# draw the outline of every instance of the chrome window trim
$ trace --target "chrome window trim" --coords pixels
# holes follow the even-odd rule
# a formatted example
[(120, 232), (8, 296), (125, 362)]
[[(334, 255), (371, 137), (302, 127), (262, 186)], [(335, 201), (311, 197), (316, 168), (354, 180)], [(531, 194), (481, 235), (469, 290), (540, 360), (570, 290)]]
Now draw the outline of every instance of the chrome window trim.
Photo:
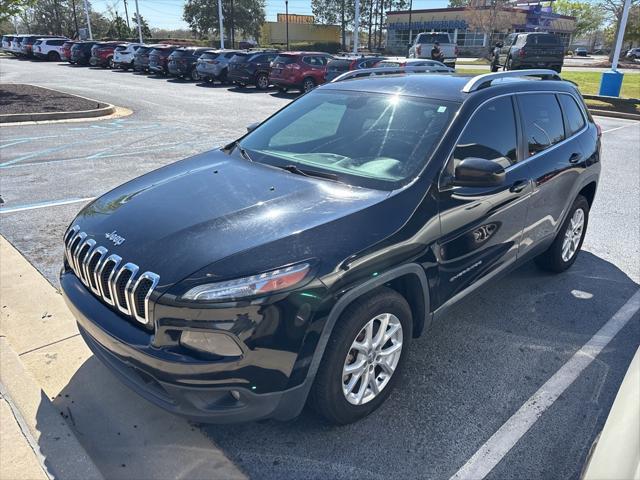
[(87, 274), (87, 265), (86, 260), (91, 256), (92, 252), (96, 245), (95, 239), (88, 239), (83, 242), (81, 247), (78, 252), (81, 253), (85, 246), (90, 246), (86, 253), (82, 259), (78, 258), (77, 260), (80, 270), (79, 276), (81, 280), (86, 286), (90, 287), (89, 278)]
[[(132, 312), (135, 319), (141, 323), (147, 325), (150, 321), (151, 316), (150, 313), (150, 304), (149, 300), (152, 293), (158, 284), (159, 282), (159, 275), (148, 271), (141, 274), (137, 280), (131, 291), (131, 298)], [(137, 290), (141, 281), (146, 279), (152, 281), (152, 283), (144, 299), (144, 317), (138, 316), (135, 300), (135, 293)]]
[[(98, 246), (92, 252), (87, 263), (87, 274), (92, 276), (94, 283), (95, 281), (96, 289), (93, 286), (90, 280), (89, 282), (89, 286), (93, 293), (101, 297), (103, 297), (102, 293), (100, 289), (100, 277), (97, 275), (108, 252), (106, 248), (102, 246)], [(93, 258), (97, 253), (100, 257), (93, 271), (94, 272), (89, 271), (89, 266)]]
[(112, 288), (112, 281), (113, 277), (117, 270), (123, 258), (115, 254), (113, 254), (105, 259), (99, 271), (99, 278), (101, 279), (103, 271), (106, 266), (110, 261), (114, 261), (114, 266), (112, 270), (107, 279), (107, 286), (109, 290), (109, 299), (105, 294), (104, 289), (102, 283), (102, 279), (99, 283), (99, 286), (103, 300), (108, 304), (112, 306), (116, 306), (115, 305)]
[[(131, 316), (131, 311), (129, 297), (130, 286), (139, 269), (138, 265), (129, 262), (124, 264), (110, 284), (114, 296), (112, 297), (115, 302), (116, 307), (123, 313)], [(131, 276), (125, 285), (124, 292), (125, 307), (121, 307), (117, 293), (117, 284), (119, 279), (125, 271), (131, 272)]]

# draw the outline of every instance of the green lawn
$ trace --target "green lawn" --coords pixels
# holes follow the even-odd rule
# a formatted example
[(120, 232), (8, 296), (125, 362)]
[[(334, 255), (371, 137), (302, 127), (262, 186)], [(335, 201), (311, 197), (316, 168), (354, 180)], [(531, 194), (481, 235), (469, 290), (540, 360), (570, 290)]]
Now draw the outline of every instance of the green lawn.
[[(598, 94), (602, 74), (598, 72), (590, 72), (566, 71), (561, 74), (563, 78), (575, 82), (579, 87), (583, 94)], [(621, 94), (621, 97), (628, 98), (640, 98), (640, 72), (638, 73), (626, 73), (624, 77)], [(456, 73), (473, 74), (489, 73), (489, 69), (473, 69), (457, 68)]]

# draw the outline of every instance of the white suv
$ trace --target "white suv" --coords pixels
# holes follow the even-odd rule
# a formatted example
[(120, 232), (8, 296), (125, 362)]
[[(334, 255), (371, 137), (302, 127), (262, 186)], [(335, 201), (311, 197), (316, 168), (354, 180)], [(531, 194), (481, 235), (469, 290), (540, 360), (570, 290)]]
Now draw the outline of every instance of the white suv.
[(124, 70), (128, 70), (129, 68), (133, 68), (134, 56), (135, 53), (142, 44), (136, 43), (130, 43), (126, 45), (120, 45), (115, 48), (113, 58), (113, 68), (120, 68)]
[(62, 45), (69, 39), (63, 38), (43, 38), (35, 41), (33, 47), (33, 53), (37, 58), (50, 60), (51, 61), (61, 61)]

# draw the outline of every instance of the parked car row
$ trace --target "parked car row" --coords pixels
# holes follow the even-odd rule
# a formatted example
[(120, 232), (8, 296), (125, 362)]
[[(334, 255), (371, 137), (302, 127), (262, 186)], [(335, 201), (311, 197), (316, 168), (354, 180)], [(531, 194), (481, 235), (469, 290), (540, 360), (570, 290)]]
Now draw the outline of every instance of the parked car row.
[[(430, 66), (437, 72), (453, 72), (452, 68), (434, 60), (414, 58), (375, 56), (334, 56), (325, 52), (293, 51), (282, 52), (271, 49), (257, 49), (243, 50), (164, 44), (145, 44), (116, 41), (75, 41), (60, 37), (51, 37), (32, 35), (4, 35), (2, 39), (2, 50), (22, 56), (35, 56), (43, 59), (68, 62), (75, 65), (100, 67), (183, 78), (195, 81), (230, 83), (242, 87), (251, 85), (262, 91), (273, 85), (283, 93), (293, 89), (306, 92), (349, 71), (375, 67)], [(22, 49), (22, 43), (34, 45), (33, 52)]]

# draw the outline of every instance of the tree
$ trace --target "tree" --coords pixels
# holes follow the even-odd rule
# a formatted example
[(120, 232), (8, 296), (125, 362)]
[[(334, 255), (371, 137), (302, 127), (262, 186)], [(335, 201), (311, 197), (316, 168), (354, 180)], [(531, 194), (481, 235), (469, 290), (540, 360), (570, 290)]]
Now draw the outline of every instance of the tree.
[[(152, 33), (147, 21), (146, 21), (142, 15), (140, 15), (140, 27), (143, 39), (152, 37)], [(133, 36), (136, 37), (138, 36), (138, 18), (137, 13), (133, 13), (132, 20), (135, 26), (133, 28)]]
[(465, 7), (469, 5), (470, 4), (469, 0), (449, 0), (448, 7), (453, 8)]
[[(623, 12), (624, 0), (603, 0), (598, 6), (605, 12), (605, 18), (615, 25), (615, 33), (613, 37), (614, 44), (619, 30)], [(631, 0), (631, 11), (640, 4), (640, 0)], [(612, 48), (608, 60), (613, 61), (614, 49)], [(628, 21), (626, 31), (628, 31), (630, 24)]]
[(593, 33), (602, 27), (605, 17), (603, 10), (596, 5), (588, 2), (576, 0), (556, 0), (552, 5), (554, 13), (576, 17), (576, 22), (575, 29), (573, 33), (574, 37), (579, 37)]
[(489, 47), (493, 44), (493, 36), (498, 33), (508, 31), (512, 26), (512, 18), (505, 10), (512, 6), (511, 0), (489, 0), (485, 2), (474, 2), (467, 7), (469, 14), (469, 25), (486, 35), (490, 44)]
[(121, 39), (125, 39), (131, 36), (132, 33), (130, 28), (127, 25), (126, 21), (123, 17), (119, 16), (118, 12), (114, 10), (110, 7), (108, 7), (107, 10), (111, 16), (110, 24), (106, 33), (106, 37)]
[(20, 14), (27, 8), (31, 7), (35, 2), (35, 0), (0, 0), (0, 22), (4, 22)]
[[(264, 0), (223, 0), (223, 12), (225, 32), (225, 38), (231, 38), (231, 29), (233, 24), (235, 30), (239, 31), (246, 37), (259, 38), (261, 27), (265, 20)], [(206, 37), (211, 31), (219, 35), (219, 21), (217, 3), (210, 0), (186, 0), (183, 12), (183, 19), (188, 23), (191, 30), (200, 38)]]

